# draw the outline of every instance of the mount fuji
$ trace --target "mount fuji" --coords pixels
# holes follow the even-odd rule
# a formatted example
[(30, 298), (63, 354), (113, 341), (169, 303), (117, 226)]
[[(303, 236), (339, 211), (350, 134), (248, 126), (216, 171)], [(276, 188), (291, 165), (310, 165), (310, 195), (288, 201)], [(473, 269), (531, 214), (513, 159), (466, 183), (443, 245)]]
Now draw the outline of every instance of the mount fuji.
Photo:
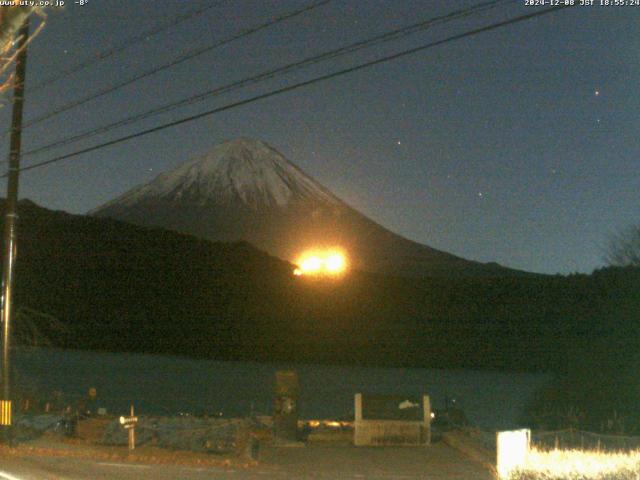
[(310, 177), (271, 146), (259, 140), (241, 138), (219, 144), (203, 155), (194, 158), (168, 172), (161, 174), (149, 183), (136, 187), (117, 198), (91, 211), (90, 215), (115, 219), (143, 226), (160, 227), (216, 241), (230, 241), (245, 240), (275, 256), (294, 262), (303, 251), (315, 248), (339, 248), (346, 252), (351, 266), (364, 271), (396, 274), (404, 276), (459, 275), (505, 275), (521, 273), (492, 263), (486, 264), (467, 260), (404, 238), (386, 229), (352, 208)]

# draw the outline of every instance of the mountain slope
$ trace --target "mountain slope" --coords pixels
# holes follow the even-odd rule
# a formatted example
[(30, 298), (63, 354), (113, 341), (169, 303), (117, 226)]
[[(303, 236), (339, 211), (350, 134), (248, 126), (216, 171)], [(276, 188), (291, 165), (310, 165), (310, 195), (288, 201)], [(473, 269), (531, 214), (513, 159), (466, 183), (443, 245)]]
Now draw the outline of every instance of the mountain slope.
[[(629, 333), (640, 317), (640, 270), (617, 270), (567, 277), (552, 276), (445, 278), (408, 278), (352, 272), (337, 281), (292, 276), (291, 265), (263, 253), (246, 243), (216, 243), (166, 230), (140, 227), (117, 221), (50, 211), (28, 202), (19, 203), (15, 304), (19, 310), (37, 312), (33, 319), (55, 345), (71, 348), (177, 354), (212, 358), (453, 368), (485, 368), (511, 370), (546, 370), (563, 368), (565, 353), (580, 345), (620, 345), (620, 338), (637, 338)], [(64, 329), (49, 325), (51, 316), (62, 322)], [(16, 334), (22, 328), (19, 317), (15, 323)]]
[[(637, 368), (640, 349), (640, 268), (605, 269), (589, 275), (462, 278), (407, 278), (351, 272), (337, 281), (292, 276), (290, 264), (269, 256), (246, 243), (216, 243), (166, 230), (140, 227), (117, 221), (50, 211), (25, 201), (19, 203), (16, 273), (14, 339), (50, 339), (55, 346), (78, 349), (173, 354), (216, 359), (335, 364), (557, 372), (559, 380), (540, 395), (532, 411), (536, 415), (521, 422), (546, 430), (566, 427), (564, 412), (580, 409), (587, 416), (580, 428), (596, 429), (614, 415), (625, 419), (626, 428), (639, 430)], [(29, 381), (17, 371), (16, 390)], [(161, 380), (163, 372), (157, 372), (141, 382)], [(0, 199), (0, 215), (5, 203)]]
[(158, 226), (216, 241), (233, 241), (244, 240), (274, 255), (295, 262), (302, 252), (309, 249), (339, 247), (346, 252), (352, 265), (359, 270), (407, 275), (499, 275), (521, 273), (491, 264), (469, 261), (406, 239), (386, 229), (350, 207), (308, 176), (273, 148), (261, 141), (242, 138), (215, 146), (212, 150), (181, 165), (172, 171), (160, 175), (149, 183), (135, 188), (110, 202), (90, 212), (91, 215), (112, 218), (143, 226)]

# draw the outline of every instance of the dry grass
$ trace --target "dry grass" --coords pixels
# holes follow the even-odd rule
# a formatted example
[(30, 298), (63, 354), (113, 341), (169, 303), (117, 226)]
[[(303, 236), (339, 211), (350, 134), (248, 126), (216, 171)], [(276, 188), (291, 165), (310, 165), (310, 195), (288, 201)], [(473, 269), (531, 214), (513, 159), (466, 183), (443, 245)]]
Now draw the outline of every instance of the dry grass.
[(640, 480), (640, 450), (628, 452), (609, 452), (570, 450), (560, 450), (544, 451), (531, 448), (526, 464), (521, 470), (512, 473), (511, 480), (575, 480), (579, 479), (590, 480), (629, 479)]
[(35, 456), (89, 459), (154, 464), (165, 464), (204, 467), (208, 466), (242, 468), (248, 468), (254, 466), (257, 462), (242, 455), (214, 455), (206, 453), (166, 449), (150, 445), (138, 446), (133, 452), (129, 452), (127, 447), (103, 445), (102, 441), (105, 428), (114, 418), (91, 418), (79, 422), (77, 430), (78, 436), (69, 438), (48, 432), (37, 439), (22, 443), (12, 449), (4, 445), (0, 445), (0, 465), (6, 456), (18, 457), (23, 456), (31, 458)]

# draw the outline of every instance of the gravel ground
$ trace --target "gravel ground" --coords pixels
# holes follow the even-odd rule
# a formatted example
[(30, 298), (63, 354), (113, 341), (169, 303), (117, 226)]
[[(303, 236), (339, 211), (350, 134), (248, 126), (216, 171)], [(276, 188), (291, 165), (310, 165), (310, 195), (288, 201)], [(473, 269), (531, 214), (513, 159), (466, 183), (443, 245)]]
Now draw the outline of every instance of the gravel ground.
[(344, 439), (344, 435), (335, 435), (335, 441), (311, 442), (275, 447), (270, 441), (270, 436), (264, 437), (258, 452), (257, 462), (245, 456), (212, 454), (166, 449), (155, 446), (140, 446), (131, 455), (125, 447), (102, 445), (103, 432), (109, 421), (105, 419), (95, 419), (78, 424), (78, 437), (69, 438), (47, 433), (38, 438), (21, 444), (14, 450), (0, 445), (0, 480), (55, 479), (59, 480), (112, 479), (160, 480), (179, 479), (189, 480), (212, 479), (246, 480), (253, 479), (313, 479), (317, 480), (340, 479), (351, 480), (360, 479), (383, 480), (446, 479), (490, 480), (494, 476), (481, 464), (440, 440), (427, 447), (355, 447)]
[(260, 461), (256, 464), (199, 464), (195, 462), (178, 464), (152, 462), (147, 458), (142, 462), (138, 456), (131, 461), (119, 456), (97, 458), (59, 455), (44, 455), (40, 452), (17, 452), (0, 451), (0, 479), (24, 480), (41, 479), (74, 480), (102, 479), (131, 480), (166, 480), (179, 478), (184, 480), (217, 479), (243, 480), (258, 479), (324, 480), (333, 479), (355, 480), (360, 479), (385, 480), (450, 479), (489, 480), (493, 477), (482, 465), (467, 458), (457, 451), (443, 443), (437, 443), (428, 447), (360, 447), (334, 446), (266, 447), (260, 451)]
[(364, 447), (342, 446), (309, 446), (298, 448), (289, 448), (265, 449), (260, 456), (261, 464), (273, 466), (276, 471), (281, 471), (286, 474), (283, 478), (318, 479), (362, 478), (367, 479), (475, 479), (480, 480), (493, 478), (490, 472), (484, 469), (481, 464), (471, 460), (441, 441), (428, 447)]

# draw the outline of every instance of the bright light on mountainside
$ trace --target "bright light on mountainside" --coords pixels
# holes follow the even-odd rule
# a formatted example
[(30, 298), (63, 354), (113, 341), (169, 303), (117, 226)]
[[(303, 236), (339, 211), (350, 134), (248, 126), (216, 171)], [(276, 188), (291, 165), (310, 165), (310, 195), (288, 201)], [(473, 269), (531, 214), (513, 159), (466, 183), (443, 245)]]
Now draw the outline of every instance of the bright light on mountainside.
[(345, 259), (343, 255), (339, 253), (335, 253), (327, 257), (325, 261), (325, 269), (329, 272), (339, 273), (343, 271), (346, 267), (346, 263)]
[(346, 272), (347, 268), (347, 259), (343, 252), (334, 249), (325, 251), (311, 251), (303, 253), (299, 258), (297, 263), (298, 267), (292, 272), (297, 276), (337, 276)]

